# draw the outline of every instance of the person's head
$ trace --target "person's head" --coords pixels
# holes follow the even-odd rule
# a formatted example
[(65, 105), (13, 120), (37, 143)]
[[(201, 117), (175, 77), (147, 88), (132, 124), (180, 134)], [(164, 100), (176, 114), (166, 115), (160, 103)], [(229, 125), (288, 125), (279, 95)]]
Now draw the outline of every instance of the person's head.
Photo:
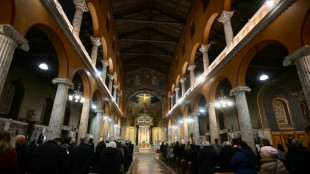
[(86, 136), (82, 136), (84, 137), (80, 138), (80, 143), (88, 144), (88, 137)]
[(244, 141), (240, 141), (238, 144), (239, 149), (247, 149), (251, 151), (252, 151), (251, 147)]
[(306, 127), (305, 130), (306, 140), (309, 148), (310, 146), (310, 125)]
[(54, 138), (53, 141), (54, 141), (59, 145), (61, 146), (62, 142), (62, 139), (60, 138)]
[(260, 154), (262, 158), (276, 158), (276, 157), (278, 153), (277, 149), (274, 148), (270, 146), (265, 146), (260, 149)]
[(116, 143), (114, 142), (110, 142), (108, 145), (108, 147), (116, 148)]
[(0, 152), (6, 152), (8, 150), (14, 150), (15, 146), (15, 141), (14, 137), (10, 132), (6, 131), (0, 131)]
[(76, 139), (71, 139), (70, 144), (76, 144)]
[(218, 139), (214, 139), (214, 142), (217, 143), (218, 143)]
[(122, 143), (120, 142), (118, 142), (116, 143), (118, 148), (122, 148)]
[(261, 146), (271, 146), (270, 141), (267, 139), (262, 139), (261, 142)]
[(69, 150), (69, 145), (67, 144), (63, 144), (62, 147), (63, 148), (67, 151)]
[(207, 141), (203, 141), (203, 146), (209, 146), (211, 144)]
[(17, 135), (15, 138), (16, 143), (22, 145), (24, 145), (26, 141), (26, 139), (24, 135)]
[(225, 147), (226, 146), (230, 146), (231, 148), (231, 143), (229, 141), (225, 141), (222, 146)]
[(293, 139), (288, 147), (288, 154), (299, 154), (303, 152), (302, 143), (302, 141), (298, 139)]
[(89, 143), (93, 143), (93, 138), (90, 138), (89, 141)]
[(281, 144), (277, 144), (277, 149), (283, 152), (285, 152), (285, 151), (282, 145)]
[(185, 150), (190, 150), (191, 149), (190, 145), (185, 145)]

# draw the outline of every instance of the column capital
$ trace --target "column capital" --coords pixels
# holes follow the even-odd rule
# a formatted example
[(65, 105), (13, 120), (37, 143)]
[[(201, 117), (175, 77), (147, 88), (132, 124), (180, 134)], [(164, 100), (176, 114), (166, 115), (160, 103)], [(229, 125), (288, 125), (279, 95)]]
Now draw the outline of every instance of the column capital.
[(95, 38), (91, 36), (90, 37), (90, 38), (92, 42), (93, 46), (94, 45), (100, 46), (101, 44), (100, 38), (98, 37), (99, 38)]
[(207, 45), (203, 44), (202, 44), (199, 50), (199, 51), (203, 53), (208, 52), (209, 48), (210, 48), (210, 44)]
[(114, 80), (114, 75), (111, 75), (107, 74), (107, 76), (108, 76), (110, 80)]
[(28, 51), (29, 49), (28, 41), (17, 31), (10, 25), (2, 25), (4, 24), (0, 25), (0, 35), (3, 35), (8, 37), (15, 41), (17, 45), (15, 46), (25, 51)]
[(170, 95), (171, 100), (173, 98), (174, 98), (175, 95)]
[(174, 89), (176, 92), (179, 91), (180, 87), (179, 89), (178, 87)]
[(182, 85), (185, 81), (186, 83), (186, 77), (182, 78), (180, 78), (180, 83), (182, 83)]
[(116, 89), (118, 88), (118, 85), (113, 85), (113, 88)]
[(232, 10), (231, 12), (223, 11), (220, 17), (219, 16), (218, 22), (224, 23), (225, 22), (228, 20), (230, 20), (231, 16), (232, 17), (234, 13)]
[(303, 91), (301, 89), (301, 91), (293, 93), (291, 93), (292, 95), (298, 99), (298, 101), (304, 101), (305, 100), (305, 96)]
[(230, 96), (235, 95), (240, 92), (244, 92), (242, 91), (246, 92), (250, 92), (251, 90), (252, 89), (247, 86), (238, 86), (230, 90)]
[(205, 108), (206, 106), (206, 108), (215, 107), (215, 103), (207, 103), (209, 104), (206, 104)]
[(95, 113), (102, 113), (105, 112), (101, 109), (97, 109), (96, 108)]
[(196, 65), (188, 65), (188, 69), (189, 71), (193, 71), (195, 69)]
[(52, 81), (53, 84), (64, 84), (69, 86), (71, 88), (69, 89), (74, 89), (74, 85), (69, 79), (65, 78), (54, 78)]
[(83, 105), (85, 103), (89, 103), (90, 101), (90, 99), (84, 98)]
[(103, 66), (104, 67), (110, 66), (109, 65), (109, 64), (108, 60), (101, 60), (101, 62)]
[(195, 112), (191, 113), (192, 118), (193, 117), (198, 116), (201, 114), (198, 112)]
[(297, 59), (301, 58), (305, 56), (310, 56), (310, 46), (308, 45), (306, 46), (305, 46), (297, 50), (291, 54), (285, 57), (283, 63), (284, 66), (288, 66), (295, 63), (293, 62)]
[(79, 8), (83, 10), (83, 12), (85, 12), (89, 11), (89, 10), (86, 4), (85, 0), (73, 0), (74, 3), (76, 8)]

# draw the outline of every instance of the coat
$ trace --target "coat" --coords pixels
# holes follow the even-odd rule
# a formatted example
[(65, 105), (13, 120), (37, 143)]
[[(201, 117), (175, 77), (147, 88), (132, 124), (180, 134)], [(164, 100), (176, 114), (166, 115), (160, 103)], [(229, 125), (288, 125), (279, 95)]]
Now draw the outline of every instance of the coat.
[(120, 153), (119, 149), (111, 147), (107, 147), (100, 155), (100, 160), (101, 174), (120, 174), (120, 167), (124, 162), (124, 158), (122, 154)]
[(218, 156), (216, 152), (212, 146), (204, 146), (203, 149), (200, 150), (198, 154), (198, 159), (197, 161), (199, 169), (199, 174), (210, 174), (214, 173), (214, 169), (216, 164), (217, 164), (218, 160)]
[(69, 153), (71, 164), (73, 171), (78, 174), (89, 174), (90, 166), (94, 157), (94, 153), (92, 149), (88, 144), (82, 143), (81, 144), (71, 149)]
[(235, 173), (236, 174), (257, 174), (256, 163), (256, 158), (255, 154), (251, 151), (247, 149), (241, 148), (240, 150), (236, 152), (232, 159), (230, 163)]
[(68, 174), (69, 172), (69, 162), (70, 162), (66, 151), (54, 141), (52, 140), (51, 140), (46, 142), (42, 145), (34, 149), (30, 156), (29, 172), (27, 173), (32, 174)]
[(21, 145), (17, 143), (15, 147), (15, 151), (17, 152), (17, 162), (18, 170), (18, 174), (25, 174), (26, 170), (27, 172), (28, 163), (29, 159), (26, 147), (23, 145)]
[(221, 171), (230, 172), (232, 172), (233, 171), (230, 165), (230, 162), (235, 153), (235, 152), (231, 146), (224, 146), (221, 150), (219, 156), (219, 163)]
[(260, 160), (261, 164), (260, 169), (260, 174), (287, 174), (289, 173), (285, 166), (283, 162), (275, 158), (264, 158)]
[(7, 174), (17, 174), (17, 155), (16, 151), (12, 150), (8, 150), (4, 153), (0, 152), (0, 173)]

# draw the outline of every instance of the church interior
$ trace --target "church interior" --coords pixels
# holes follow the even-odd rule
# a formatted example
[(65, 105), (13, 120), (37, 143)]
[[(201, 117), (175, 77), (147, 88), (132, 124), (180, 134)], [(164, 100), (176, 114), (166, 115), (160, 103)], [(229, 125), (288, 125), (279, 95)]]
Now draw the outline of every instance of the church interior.
[(43, 135), (46, 141), (58, 137), (64, 139), (71, 137), (78, 139), (85, 135), (94, 139), (95, 144), (103, 140), (131, 141), (135, 144), (135, 148), (153, 151), (163, 142), (171, 143), (175, 142), (200, 144), (207, 140), (212, 144), (216, 138), (221, 143), (229, 141), (236, 145), (240, 140), (246, 141), (252, 148), (262, 139), (267, 139), (274, 145), (281, 144), (286, 148), (287, 138), (292, 137), (300, 139), (306, 145), (304, 129), (310, 122), (310, 0), (304, 0), (67, 0), (30, 0), (24, 1), (0, 0), (0, 130), (9, 131), (16, 135), (21, 134), (26, 136), (29, 143)]

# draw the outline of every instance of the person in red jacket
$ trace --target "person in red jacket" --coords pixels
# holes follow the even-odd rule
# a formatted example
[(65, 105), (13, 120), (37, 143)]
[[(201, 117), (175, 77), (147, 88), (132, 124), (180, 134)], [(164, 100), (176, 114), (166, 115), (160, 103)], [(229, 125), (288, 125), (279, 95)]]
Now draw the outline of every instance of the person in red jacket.
[(6, 131), (0, 131), (0, 173), (3, 174), (17, 174), (17, 154), (15, 150), (14, 151), (15, 145), (15, 141), (14, 137), (10, 132)]

